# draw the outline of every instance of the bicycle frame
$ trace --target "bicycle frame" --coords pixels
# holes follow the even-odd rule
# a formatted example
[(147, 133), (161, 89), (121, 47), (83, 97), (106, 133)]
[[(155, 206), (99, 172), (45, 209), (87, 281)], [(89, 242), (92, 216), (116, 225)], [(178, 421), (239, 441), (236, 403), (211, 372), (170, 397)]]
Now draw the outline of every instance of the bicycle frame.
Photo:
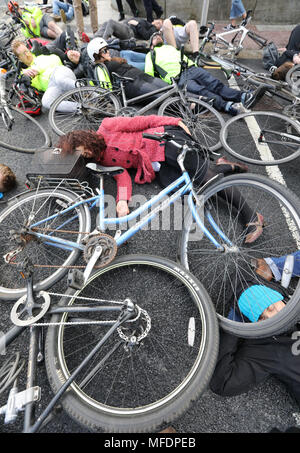
[[(247, 36), (254, 41), (259, 45), (263, 47), (268, 42), (263, 38), (255, 34), (246, 27), (251, 20), (250, 11), (248, 11), (245, 19), (241, 23), (238, 28), (231, 30), (225, 31), (220, 33), (216, 33), (213, 40), (214, 48), (213, 50), (216, 54), (218, 50), (228, 50), (232, 57), (236, 57), (243, 48), (243, 43), (246, 37)], [(213, 31), (215, 26), (214, 22), (209, 22), (210, 26), (207, 31), (201, 43), (200, 48), (200, 52), (203, 52), (205, 46), (207, 42), (211, 41), (211, 35)], [(237, 44), (233, 44), (238, 35), (241, 35)], [(224, 45), (226, 49), (218, 49), (218, 44)], [(232, 36), (231, 42), (227, 41), (226, 37)]]
[[(127, 230), (116, 237), (116, 242), (117, 246), (121, 245), (133, 236), (144, 226), (150, 223), (157, 213), (165, 209), (188, 192), (188, 205), (197, 224), (203, 232), (221, 252), (224, 248), (210, 233), (205, 226), (198, 213), (193, 198), (199, 199), (197, 195), (193, 191), (191, 179), (187, 171), (184, 171), (181, 177), (164, 189), (150, 200), (124, 217), (105, 217), (104, 206), (104, 191), (102, 178), (101, 176), (99, 194), (95, 196), (78, 202), (58, 213), (32, 224), (30, 228), (30, 234), (39, 238), (46, 242), (48, 245), (52, 245), (67, 250), (77, 249), (83, 251), (85, 246), (82, 244), (63, 239), (57, 238), (51, 235), (36, 232), (33, 230), (44, 223), (52, 220), (71, 211), (81, 205), (86, 204), (90, 204), (90, 210), (98, 204), (99, 208), (98, 223), (96, 227), (97, 231), (104, 231), (108, 225), (118, 225), (132, 221), (158, 203), (160, 203), (134, 225)], [(207, 215), (209, 221), (214, 227), (217, 233), (231, 246), (231, 243), (218, 228), (211, 216)], [(172, 195), (163, 201), (161, 200), (175, 190), (177, 190)]]
[[(232, 30), (226, 31), (215, 35), (217, 41), (219, 40), (220, 41), (227, 46), (229, 51), (234, 52), (238, 49), (242, 49), (242, 45), (244, 40), (249, 32), (249, 31), (245, 26), (241, 25), (240, 24), (239, 28)], [(238, 45), (233, 45), (232, 43), (238, 34), (242, 34), (238, 42)], [(224, 38), (232, 35), (234, 34), (233, 38), (232, 38), (231, 42), (228, 41)]]
[(172, 85), (160, 88), (149, 93), (144, 94), (127, 100), (125, 93), (124, 84), (121, 80), (120, 84), (121, 97), (124, 108), (128, 107), (132, 105), (141, 101), (146, 100), (157, 94), (164, 93), (156, 99), (151, 102), (145, 106), (137, 110), (136, 114), (142, 115), (155, 107), (174, 94), (178, 94), (182, 100), (186, 99), (181, 90), (178, 89), (177, 84), (174, 79)]

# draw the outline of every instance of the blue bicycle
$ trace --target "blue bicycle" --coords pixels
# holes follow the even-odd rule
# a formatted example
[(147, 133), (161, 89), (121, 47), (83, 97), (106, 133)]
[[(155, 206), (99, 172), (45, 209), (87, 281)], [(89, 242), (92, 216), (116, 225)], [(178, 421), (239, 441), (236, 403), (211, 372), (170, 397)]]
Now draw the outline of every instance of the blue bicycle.
[[(300, 241), (300, 201), (289, 189), (266, 177), (254, 174), (233, 175), (224, 177), (218, 175), (197, 189), (184, 166), (186, 153), (203, 152), (194, 141), (180, 146), (167, 134), (147, 136), (158, 141), (172, 140), (178, 151), (178, 162), (183, 174), (178, 179), (125, 217), (107, 217), (105, 211), (104, 175), (113, 175), (123, 170), (118, 167), (109, 168), (89, 163), (87, 168), (100, 178), (98, 192), (84, 197), (63, 186), (61, 182), (51, 188), (44, 188), (40, 185), (12, 200), (0, 214), (1, 254), (3, 258), (0, 265), (0, 296), (2, 300), (13, 300), (25, 294), (24, 283), (18, 272), (17, 263), (21, 261), (24, 252), (35, 266), (35, 291), (46, 290), (60, 280), (72, 267), (75, 281), (77, 275), (85, 285), (93, 269), (105, 267), (114, 260), (118, 248), (154, 219), (157, 214), (184, 197), (187, 202), (187, 212), (184, 218), (178, 246), (178, 257), (183, 265), (204, 284), (213, 302), (220, 322), (226, 330), (244, 336), (266, 336), (287, 328), (293, 321), (298, 311), (297, 300), (299, 293), (298, 280), (290, 289), (292, 293), (285, 309), (272, 319), (255, 323), (242, 323), (229, 320), (227, 316), (233, 305), (239, 311), (235, 296), (237, 285), (245, 285), (245, 273), (258, 282), (254, 264), (256, 258), (285, 255), (299, 249)], [(258, 212), (263, 218), (263, 233), (254, 243), (247, 243), (246, 238), (256, 220)], [(107, 229), (128, 224), (130, 228), (117, 230), (113, 237)], [(85, 260), (84, 272), (75, 264), (81, 254)], [(92, 215), (96, 215), (95, 228), (91, 229)]]

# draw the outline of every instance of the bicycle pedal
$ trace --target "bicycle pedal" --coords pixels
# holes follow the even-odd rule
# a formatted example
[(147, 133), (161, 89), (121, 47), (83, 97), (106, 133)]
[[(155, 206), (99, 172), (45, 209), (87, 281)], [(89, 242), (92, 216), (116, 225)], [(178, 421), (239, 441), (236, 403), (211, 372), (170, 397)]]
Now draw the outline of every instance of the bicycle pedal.
[(85, 281), (83, 272), (78, 270), (79, 269), (72, 269), (68, 272), (67, 283), (68, 287), (75, 289), (81, 289), (83, 286)]

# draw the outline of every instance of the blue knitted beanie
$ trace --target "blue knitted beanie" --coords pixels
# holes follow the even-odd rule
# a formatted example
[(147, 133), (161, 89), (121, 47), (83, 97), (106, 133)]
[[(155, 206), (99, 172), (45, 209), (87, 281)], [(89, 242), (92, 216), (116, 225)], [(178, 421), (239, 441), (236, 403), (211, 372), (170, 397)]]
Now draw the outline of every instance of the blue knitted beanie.
[(257, 322), (257, 321), (264, 310), (274, 303), (283, 300), (283, 295), (276, 291), (263, 285), (253, 285), (245, 290), (241, 295), (238, 300), (238, 304), (241, 312), (252, 322)]

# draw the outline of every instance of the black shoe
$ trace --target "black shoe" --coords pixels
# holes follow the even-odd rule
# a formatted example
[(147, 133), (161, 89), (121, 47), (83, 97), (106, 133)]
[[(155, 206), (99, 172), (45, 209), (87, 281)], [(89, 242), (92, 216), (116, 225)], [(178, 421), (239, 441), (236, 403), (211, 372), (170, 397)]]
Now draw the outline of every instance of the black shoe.
[(262, 97), (269, 87), (266, 85), (262, 85), (259, 87), (254, 91), (246, 94), (246, 97), (243, 103), (244, 107), (248, 109), (254, 106)]
[(124, 13), (120, 13), (118, 21), (121, 21), (125, 19), (125, 17)]
[(132, 11), (132, 13), (134, 17), (138, 17), (139, 15), (139, 10), (136, 9), (135, 11)]

